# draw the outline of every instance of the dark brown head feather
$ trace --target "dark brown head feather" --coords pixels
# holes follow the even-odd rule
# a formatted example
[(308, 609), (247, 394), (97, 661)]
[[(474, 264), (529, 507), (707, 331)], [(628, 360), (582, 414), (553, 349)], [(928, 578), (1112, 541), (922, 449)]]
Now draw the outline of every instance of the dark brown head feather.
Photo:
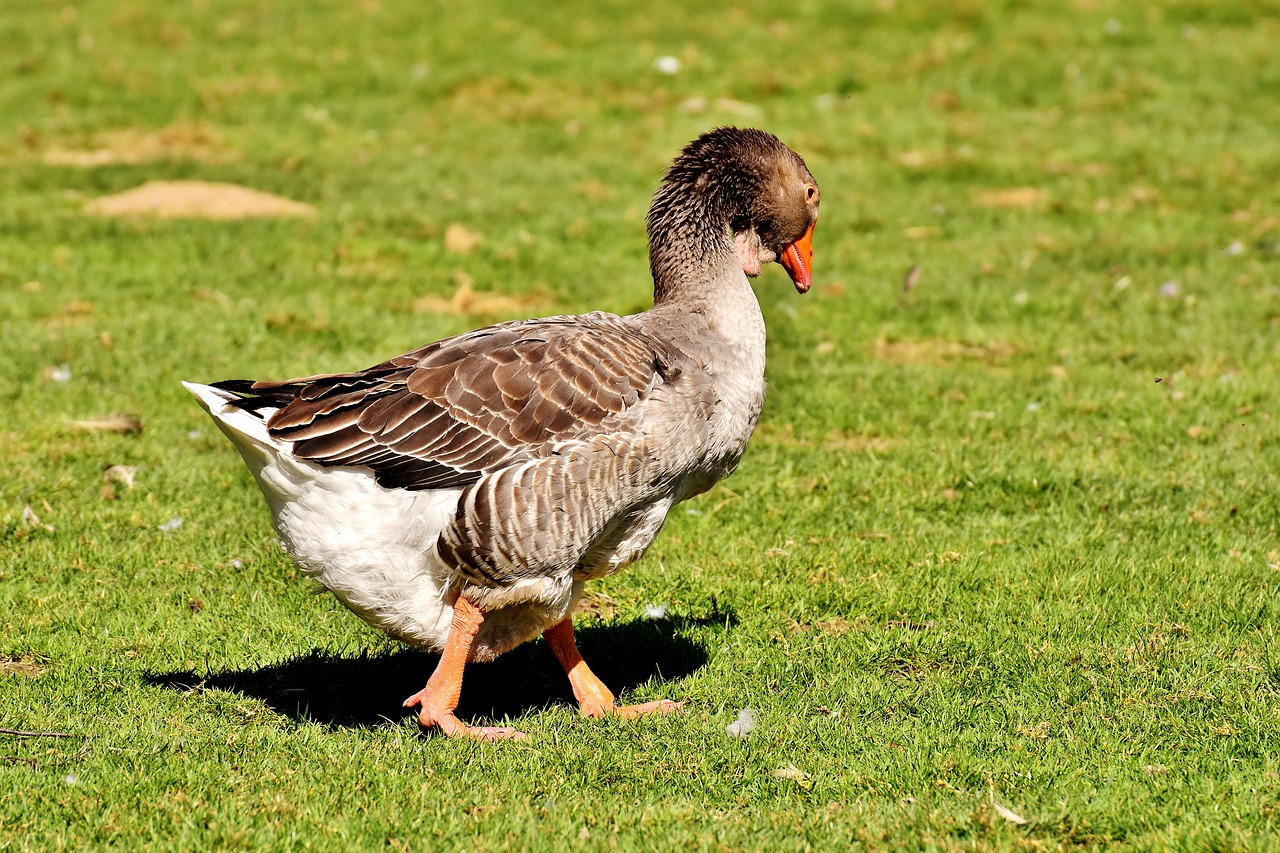
[(680, 282), (682, 269), (697, 264), (700, 257), (714, 257), (730, 248), (734, 234), (750, 228), (756, 231), (763, 246), (777, 253), (802, 235), (816, 213), (806, 205), (805, 186), (817, 186), (802, 158), (769, 132), (748, 128), (720, 127), (692, 140), (671, 164), (653, 198), (647, 219), (650, 249), (650, 264), (655, 286), (655, 302), (662, 302)]

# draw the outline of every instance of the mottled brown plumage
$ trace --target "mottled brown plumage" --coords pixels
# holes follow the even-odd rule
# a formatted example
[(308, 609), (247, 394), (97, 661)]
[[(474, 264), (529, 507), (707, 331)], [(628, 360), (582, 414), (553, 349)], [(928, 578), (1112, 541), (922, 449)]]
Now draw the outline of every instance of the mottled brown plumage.
[(487, 659), (544, 632), (568, 673), (585, 714), (670, 711), (671, 702), (621, 709), (577, 655), (569, 616), (585, 581), (617, 570), (643, 556), (673, 505), (705, 490), (736, 468), (758, 417), (764, 393), (764, 324), (747, 278), (777, 259), (804, 293), (810, 283), (811, 240), (819, 203), (817, 184), (799, 156), (764, 131), (723, 128), (694, 139), (673, 163), (654, 197), (648, 220), (654, 308), (625, 318), (603, 312), (505, 323), (439, 341), (362, 371), (278, 382), (228, 381), (211, 387), (189, 386), (241, 452), (272, 508), (274, 526), (296, 562), (366, 620), (411, 643), (445, 650), (429, 685), (405, 704), (421, 705), (420, 723), (467, 736), (508, 736), (512, 732), (469, 728), (452, 717), (464, 661)]
[(464, 486), (509, 465), (547, 454), (555, 442), (580, 437), (592, 431), (621, 427), (626, 413), (657, 386), (678, 378), (685, 356), (618, 316), (600, 313), (507, 323), (436, 342), (363, 371), (279, 382), (224, 382), (215, 386), (284, 405), (266, 421), (272, 437), (293, 442), (293, 455), (331, 466), (362, 465), (373, 471), (380, 486), (415, 490)]

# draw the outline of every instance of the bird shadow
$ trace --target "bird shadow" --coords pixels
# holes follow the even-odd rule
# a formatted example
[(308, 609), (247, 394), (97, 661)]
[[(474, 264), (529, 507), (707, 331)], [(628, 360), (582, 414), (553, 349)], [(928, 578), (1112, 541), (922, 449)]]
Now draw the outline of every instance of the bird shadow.
[[(408, 649), (382, 654), (345, 655), (316, 649), (279, 663), (253, 668), (205, 672), (202, 676), (190, 670), (145, 674), (144, 681), (150, 685), (185, 693), (206, 690), (228, 691), (260, 700), (279, 713), (297, 721), (314, 722), (333, 728), (373, 727), (417, 713), (401, 707), (405, 698), (422, 687), (440, 659), (437, 654)], [(649, 682), (666, 683), (687, 677), (707, 663), (706, 647), (684, 635), (690, 627), (730, 627), (738, 622), (732, 612), (714, 605), (710, 615), (592, 625), (575, 629), (579, 645), (593, 670), (615, 693), (623, 694)], [(565, 675), (543, 640), (526, 644), (489, 663), (468, 665), (457, 713), (462, 720), (514, 718), (555, 703), (576, 704)]]

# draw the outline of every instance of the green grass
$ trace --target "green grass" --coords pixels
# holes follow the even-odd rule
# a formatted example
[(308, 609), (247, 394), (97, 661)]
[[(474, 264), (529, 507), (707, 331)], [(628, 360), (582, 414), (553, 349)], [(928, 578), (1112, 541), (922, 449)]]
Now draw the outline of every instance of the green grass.
[[(0, 736), (0, 849), (512, 849), (1058, 848), (1280, 848), (1280, 604), (1280, 407), (1280, 4), (1237, 0), (1026, 2), (594, 4), (341, 2), (168, 4), (132, 2), (20, 3), (0, 17), (0, 599), (0, 727), (72, 738)], [(237, 457), (178, 382), (352, 369), (496, 318), (413, 311), (415, 299), (450, 296), (460, 275), (512, 301), (504, 315), (646, 306), (644, 207), (663, 166), (687, 139), (722, 122), (766, 126), (803, 153), (824, 191), (813, 291), (803, 299), (771, 268), (757, 285), (770, 330), (770, 398), (748, 457), (726, 485), (678, 509), (644, 562), (596, 587), (596, 612), (580, 617), (583, 652), (606, 681), (635, 699), (688, 698), (684, 714), (633, 723), (579, 720), (553, 656), (538, 642), (468, 673), (463, 718), (512, 720), (531, 743), (483, 745), (422, 736), (399, 700), (422, 685), (435, 659), (397, 646), (309, 587), (273, 542), (264, 506)], [(313, 220), (230, 223), (103, 220), (83, 215), (84, 201), (156, 178), (234, 181), (314, 204)], [(58, 153), (110, 148), (123, 132), (149, 159), (84, 167), (56, 165)], [(85, 433), (71, 423), (118, 411), (140, 415), (141, 434)], [(448, 254), (442, 234), (456, 222), (485, 238), (470, 255)], [(745, 740), (724, 730), (749, 705), (759, 724)], [(134, 489), (101, 478), (114, 463), (138, 468)], [(661, 54), (682, 60), (673, 77), (652, 70)], [(648, 603), (666, 604), (671, 620), (645, 620)]]

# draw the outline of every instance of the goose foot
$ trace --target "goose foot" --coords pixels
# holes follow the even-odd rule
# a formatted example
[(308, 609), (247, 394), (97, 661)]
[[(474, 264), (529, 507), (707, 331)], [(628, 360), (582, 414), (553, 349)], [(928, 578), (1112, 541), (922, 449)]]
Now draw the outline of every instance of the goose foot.
[(404, 701), (403, 706), (409, 708), (420, 707), (419, 724), (423, 729), (438, 728), (448, 737), (462, 737), (490, 741), (509, 739), (514, 740), (528, 740), (527, 735), (513, 728), (503, 727), (472, 727), (462, 722), (454, 715), (460, 696), (463, 673), (476, 634), (484, 619), (484, 613), (465, 597), (459, 596), (455, 604), (451, 627), (440, 661), (425, 687)]
[(631, 719), (650, 714), (666, 714), (680, 710), (685, 703), (666, 700), (660, 700), (628, 706), (617, 706), (614, 695), (590, 669), (582, 658), (574, 637), (571, 619), (566, 618), (544, 632), (544, 636), (568, 676), (582, 715), (595, 718), (615, 716), (625, 719)]
[(514, 728), (507, 727), (469, 726), (457, 718), (452, 709), (441, 708), (439, 703), (428, 686), (404, 701), (403, 706), (407, 708), (422, 707), (417, 721), (423, 729), (437, 728), (447, 736), (489, 741), (506, 740), (528, 740), (527, 734)]

